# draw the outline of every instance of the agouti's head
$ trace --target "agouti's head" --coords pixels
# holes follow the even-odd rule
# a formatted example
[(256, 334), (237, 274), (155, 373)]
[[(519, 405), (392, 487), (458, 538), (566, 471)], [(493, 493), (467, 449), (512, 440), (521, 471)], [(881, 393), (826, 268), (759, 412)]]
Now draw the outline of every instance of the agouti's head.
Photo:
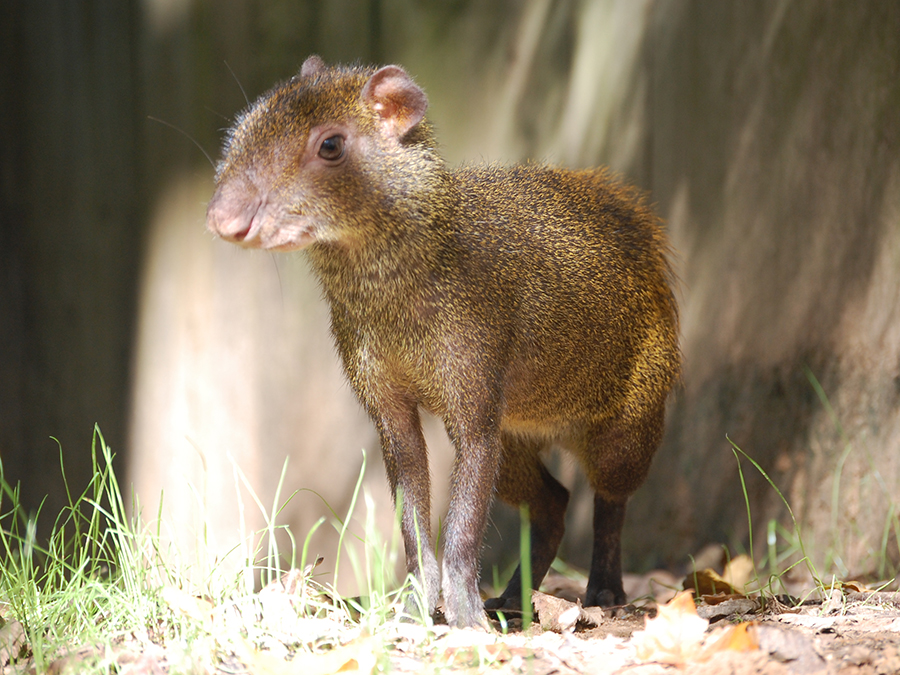
[(391, 66), (380, 68), (328, 68), (318, 56), (311, 56), (294, 78), (263, 95), (239, 118), (225, 140), (223, 157), (217, 169), (216, 190), (207, 209), (207, 227), (215, 234), (240, 246), (283, 251), (299, 249), (316, 242), (352, 247), (354, 243), (387, 227), (393, 213), (417, 209), (415, 202), (423, 199), (442, 167), (428, 125), (423, 119), (428, 103), (424, 93), (401, 67)]

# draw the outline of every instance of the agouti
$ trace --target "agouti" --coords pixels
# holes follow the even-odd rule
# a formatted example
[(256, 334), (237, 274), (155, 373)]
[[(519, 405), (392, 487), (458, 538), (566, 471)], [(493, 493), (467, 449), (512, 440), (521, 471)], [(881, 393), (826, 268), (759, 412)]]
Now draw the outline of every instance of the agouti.
[[(640, 193), (601, 170), (573, 171), (536, 164), (446, 168), (426, 118), (427, 96), (401, 67), (330, 67), (312, 55), (294, 78), (266, 93), (239, 117), (227, 137), (206, 219), (211, 232), (243, 247), (283, 251), (305, 248), (331, 309), (332, 331), (350, 383), (379, 432), (387, 475), (399, 509), (408, 569), (423, 584), (431, 614), (442, 590), (447, 621), (454, 626), (484, 625), (486, 617), (479, 591), (479, 557), (493, 495), (513, 505), (528, 504), (531, 526), (531, 568), (538, 587), (555, 556), (563, 534), (568, 492), (544, 467), (540, 455), (555, 443), (575, 454), (595, 493), (593, 554), (585, 605), (623, 604), (620, 539), (627, 499), (644, 480), (662, 434), (666, 397), (679, 376), (678, 326), (666, 235)], [(432, 542), (428, 456), (420, 425), (420, 408), (441, 418), (456, 449), (441, 575)], [(488, 609), (516, 608), (522, 603), (519, 569), (502, 595), (485, 603)]]

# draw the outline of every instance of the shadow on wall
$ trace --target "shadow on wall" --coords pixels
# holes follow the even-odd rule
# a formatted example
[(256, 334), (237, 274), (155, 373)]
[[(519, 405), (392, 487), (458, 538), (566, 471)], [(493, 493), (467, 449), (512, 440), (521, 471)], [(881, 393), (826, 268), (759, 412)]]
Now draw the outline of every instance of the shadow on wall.
[[(900, 385), (900, 116), (900, 7), (892, 5), (722, 4), (675, 2), (662, 4), (647, 35), (643, 68), (651, 72), (647, 100), (651, 191), (668, 221), (682, 259), (685, 384), (671, 405), (669, 433), (649, 479), (630, 510), (630, 549), (635, 558), (650, 561), (686, 555), (707, 540), (746, 545), (745, 507), (727, 434), (766, 469), (789, 499), (818, 562), (839, 556), (838, 572), (870, 573), (891, 508), (897, 508), (900, 491)], [(770, 517), (785, 517), (778, 496), (745, 464), (756, 527), (765, 528)], [(818, 397), (807, 372), (821, 383), (836, 413), (839, 429)]]

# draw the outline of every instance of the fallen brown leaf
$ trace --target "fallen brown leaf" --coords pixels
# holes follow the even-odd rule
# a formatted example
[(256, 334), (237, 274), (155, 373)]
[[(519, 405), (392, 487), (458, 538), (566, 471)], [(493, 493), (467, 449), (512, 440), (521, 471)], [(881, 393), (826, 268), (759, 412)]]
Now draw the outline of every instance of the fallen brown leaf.
[(660, 606), (656, 618), (646, 620), (646, 630), (634, 634), (634, 642), (638, 659), (680, 665), (690, 662), (704, 662), (717, 653), (727, 651), (754, 651), (760, 647), (754, 623), (749, 622), (718, 629), (707, 635), (708, 621), (699, 617), (690, 592), (686, 591), (681, 593), (668, 604)]
[(845, 592), (851, 592), (860, 593), (869, 591), (866, 585), (862, 582), (854, 580), (838, 582), (839, 587)]
[(443, 661), (446, 665), (457, 667), (477, 666), (481, 665), (485, 655), (492, 663), (503, 663), (512, 659), (513, 653), (508, 646), (502, 643), (491, 643), (493, 644), (476, 645), (457, 647), (449, 647), (445, 649)]
[(725, 649), (733, 651), (746, 651), (758, 649), (759, 647), (758, 641), (755, 635), (755, 628), (756, 624), (753, 622), (747, 622), (736, 625), (730, 628)]
[(573, 628), (577, 622), (580, 615), (580, 605), (554, 596), (535, 591), (532, 598), (537, 619), (542, 629), (560, 632)]
[(715, 596), (722, 593), (734, 595), (741, 593), (732, 586), (721, 576), (711, 568), (707, 568), (688, 575), (683, 582), (683, 590), (694, 590), (698, 596)]
[(4, 667), (16, 661), (21, 656), (26, 644), (26, 636), (24, 628), (18, 621), (13, 620), (8, 622), (0, 628), (0, 667)]
[(598, 607), (584, 608), (579, 600), (572, 602), (536, 591), (533, 594), (533, 602), (538, 621), (542, 629), (555, 632), (562, 632), (574, 630), (577, 625), (592, 627), (601, 625), (604, 619), (603, 609)]
[(755, 575), (754, 571), (755, 567), (751, 558), (745, 554), (741, 554), (728, 561), (723, 572), (722, 577), (732, 588), (739, 589), (744, 589)]
[(701, 598), (707, 605), (716, 605), (733, 599), (746, 597), (741, 594), (729, 593), (721, 593), (713, 595), (702, 595)]
[(719, 629), (707, 637), (702, 648), (695, 656), (694, 661), (706, 661), (714, 654), (719, 652), (732, 651), (740, 652), (757, 650), (759, 646), (755, 622), (745, 622), (740, 624), (729, 626)]
[(213, 607), (212, 603), (200, 597), (193, 596), (175, 587), (167, 587), (162, 590), (162, 597), (164, 601), (173, 612), (199, 622), (207, 627), (211, 626)]
[(653, 618), (647, 618), (644, 631), (635, 632), (633, 639), (637, 657), (643, 661), (654, 661), (673, 664), (682, 664), (692, 659), (699, 651), (709, 622), (697, 615), (691, 591), (683, 591), (667, 604), (659, 606), (657, 616)]
[(332, 675), (339, 672), (354, 672), (368, 674), (374, 670), (376, 664), (375, 643), (372, 637), (363, 637), (325, 652), (315, 653), (298, 653), (289, 661), (269, 652), (259, 650), (246, 644), (239, 649), (239, 655), (241, 659), (255, 675)]
[(760, 598), (750, 598), (737, 594), (724, 594), (720, 596), (705, 596), (701, 598), (704, 602), (697, 606), (698, 615), (712, 623), (731, 616), (741, 616), (762, 610), (763, 604)]

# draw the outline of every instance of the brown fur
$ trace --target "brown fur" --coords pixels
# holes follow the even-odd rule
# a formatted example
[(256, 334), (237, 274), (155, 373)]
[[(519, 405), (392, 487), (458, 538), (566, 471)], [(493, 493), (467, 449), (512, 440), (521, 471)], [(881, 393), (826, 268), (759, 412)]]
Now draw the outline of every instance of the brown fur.
[[(426, 96), (400, 68), (330, 68), (312, 56), (296, 77), (260, 98), (230, 132), (207, 217), (210, 230), (242, 246), (287, 250), (305, 247), (331, 308), (333, 333), (350, 382), (379, 431), (390, 488), (402, 502), (402, 528), (409, 569), (425, 586), (430, 613), (442, 588), (448, 622), (462, 626), (483, 623), (484, 613), (478, 590), (478, 559), (493, 493), (510, 504), (528, 503), (532, 521), (532, 565), (534, 581), (539, 584), (554, 557), (563, 533), (568, 492), (545, 470), (539, 455), (554, 442), (576, 454), (595, 493), (595, 543), (586, 604), (622, 604), (620, 536), (627, 497), (642, 483), (662, 433), (666, 397), (678, 377), (677, 319), (664, 231), (640, 194), (601, 170), (571, 171), (539, 165), (445, 168), (424, 115)], [(420, 425), (419, 408), (441, 417), (456, 450), (441, 576), (433, 550), (427, 453)], [(488, 603), (489, 608), (518, 607), (522, 584), (518, 571), (501, 597)], [(325, 139), (342, 138), (344, 153), (329, 160)]]

